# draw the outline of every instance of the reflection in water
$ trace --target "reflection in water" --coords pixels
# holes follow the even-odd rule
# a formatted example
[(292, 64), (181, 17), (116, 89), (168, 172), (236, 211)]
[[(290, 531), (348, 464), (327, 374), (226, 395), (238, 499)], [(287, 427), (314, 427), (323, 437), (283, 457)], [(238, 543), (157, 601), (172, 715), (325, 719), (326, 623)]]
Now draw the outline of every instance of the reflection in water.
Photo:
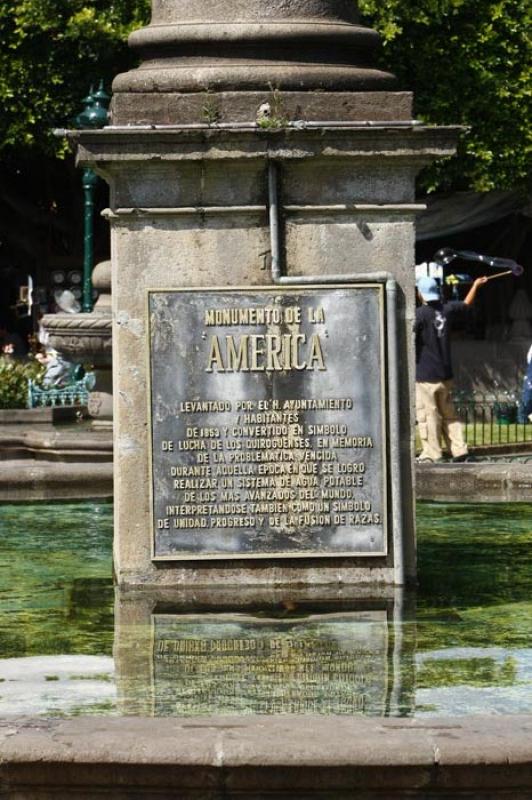
[(113, 637), (111, 560), (112, 544), (112, 505), (99, 503), (59, 504), (0, 505), (0, 655), (4, 658), (11, 656), (65, 654), (111, 654)]
[[(416, 595), (384, 590), (380, 595), (348, 597), (334, 588), (328, 601), (317, 605), (311, 594), (294, 590), (255, 597), (218, 595), (201, 606), (186, 604), (184, 596), (137, 594), (117, 597), (114, 629), (111, 569), (112, 506), (100, 503), (1, 506), (0, 621), (0, 713), (65, 715), (111, 713), (171, 715), (221, 713), (320, 713), (402, 715), (532, 712), (532, 605), (530, 598), (532, 563), (531, 505), (460, 505), (420, 504), (418, 509), (420, 586)], [(113, 631), (116, 675), (112, 663)]]
[(74, 715), (82, 713), (88, 707), (92, 713), (106, 713), (114, 709), (116, 702), (116, 690), (114, 682), (114, 667), (112, 658), (107, 656), (77, 656), (55, 655), (0, 659), (0, 689), (1, 695), (0, 706), (2, 715), (38, 715), (44, 713), (50, 716)]
[[(219, 606), (217, 611), (174, 613), (170, 610), (171, 593), (117, 598), (117, 621), (115, 647), (118, 692), (121, 712), (131, 714), (153, 714), (157, 716), (204, 714), (274, 714), (293, 713), (397, 715), (405, 702), (401, 685), (401, 664), (406, 662), (406, 654), (401, 652), (401, 638), (393, 636), (394, 593), (376, 600), (358, 599), (356, 611), (350, 610), (355, 603), (337, 599), (337, 590), (332, 591), (329, 609), (317, 609), (311, 594), (299, 590), (292, 612), (283, 611), (283, 591), (274, 591), (260, 598), (254, 593), (255, 611), (246, 613), (231, 610), (231, 599), (210, 591), (210, 604)], [(138, 636), (131, 635), (133, 618), (147, 634), (144, 648), (138, 649)]]
[(302, 621), (266, 619), (260, 621), (244, 615), (217, 615), (192, 618), (156, 613), (152, 619), (154, 634), (154, 711), (156, 715), (167, 715), (174, 708), (178, 714), (204, 713), (215, 705), (221, 713), (252, 713), (263, 714), (286, 713), (370, 713), (381, 715), (386, 714), (388, 689), (387, 673), (388, 629), (385, 611), (367, 611), (340, 615), (318, 616)]
[(416, 618), (416, 716), (426, 713), (530, 713), (532, 709), (532, 525), (532, 507), (527, 504), (500, 505), (436, 504), (418, 504), (419, 545), (419, 587)]

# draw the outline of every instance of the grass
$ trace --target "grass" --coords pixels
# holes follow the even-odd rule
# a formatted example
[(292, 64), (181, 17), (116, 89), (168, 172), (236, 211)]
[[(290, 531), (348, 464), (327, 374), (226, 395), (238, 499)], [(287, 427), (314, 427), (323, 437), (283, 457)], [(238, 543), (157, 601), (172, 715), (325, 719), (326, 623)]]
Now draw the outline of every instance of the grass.
[(467, 443), (473, 445), (488, 445), (511, 444), (523, 443), (528, 441), (532, 444), (532, 424), (522, 424), (514, 423), (510, 424), (490, 423), (472, 423), (465, 426), (464, 425)]

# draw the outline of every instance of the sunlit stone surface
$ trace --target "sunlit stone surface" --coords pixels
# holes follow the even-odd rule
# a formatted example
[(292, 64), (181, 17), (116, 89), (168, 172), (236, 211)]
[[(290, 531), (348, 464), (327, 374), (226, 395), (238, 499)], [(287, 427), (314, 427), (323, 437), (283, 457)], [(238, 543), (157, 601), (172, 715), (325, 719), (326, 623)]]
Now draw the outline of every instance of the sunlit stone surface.
[[(151, 24), (131, 35), (130, 44), (140, 57), (140, 67), (114, 79), (111, 125), (99, 131), (70, 133), (78, 145), (78, 162), (98, 171), (111, 186), (110, 224), (113, 243), (113, 347), (115, 387), (115, 572), (120, 586), (247, 585), (404, 585), (415, 578), (411, 421), (413, 352), (411, 330), (414, 307), (414, 260), (415, 176), (424, 165), (453, 153), (457, 129), (423, 127), (412, 120), (412, 94), (398, 90), (393, 76), (376, 68), (379, 36), (359, 22), (356, 4), (342, 0), (279, 0), (249, 3), (217, 0), (211, 3), (155, 2)], [(227, 292), (279, 285), (281, 274), (288, 280), (344, 285), (369, 275), (387, 293), (378, 363), (355, 379), (353, 368), (331, 382), (330, 396), (336, 398), (362, 378), (368, 388), (367, 403), (386, 408), (389, 449), (370, 479), (384, 486), (367, 529), (367, 536), (341, 536), (332, 550), (289, 547), (276, 553), (261, 551), (254, 563), (232, 547), (209, 553), (210, 562), (194, 566), (153, 548), (153, 495), (163, 500), (154, 481), (149, 394), (148, 292), (223, 289)], [(203, 328), (195, 322), (185, 357), (193, 373), (204, 372), (200, 347)], [(315, 388), (301, 386), (294, 352), (285, 371), (295, 399)], [(157, 525), (182, 524), (184, 516), (158, 512)], [(379, 400), (368, 390), (381, 370), (387, 374)], [(327, 538), (326, 524), (313, 525), (315, 539)], [(242, 385), (244, 393), (234, 401), (254, 401), (250, 385)], [(310, 363), (324, 363), (315, 338)], [(340, 336), (331, 334), (330, 348), (344, 352)], [(174, 382), (161, 404), (171, 404), (178, 387)], [(279, 341), (270, 341), (270, 360), (273, 365)], [(242, 513), (232, 528), (241, 528), (247, 517)], [(336, 329), (347, 327), (337, 313)], [(355, 307), (349, 327), (357, 327)], [(377, 532), (385, 513), (387, 525)], [(362, 414), (359, 425), (369, 428)]]
[(372, 62), (379, 39), (375, 32), (358, 24), (357, 5), (349, 0), (281, 0), (248, 2), (224, 0), (204, 4), (185, 0), (170, 2), (154, 0), (151, 25), (132, 34), (129, 44), (144, 58), (140, 70), (115, 79), (114, 91), (147, 91), (264, 90), (271, 86), (278, 90), (308, 91), (312, 89), (349, 90), (379, 90), (392, 88), (395, 83), (394, 76), (374, 69)]

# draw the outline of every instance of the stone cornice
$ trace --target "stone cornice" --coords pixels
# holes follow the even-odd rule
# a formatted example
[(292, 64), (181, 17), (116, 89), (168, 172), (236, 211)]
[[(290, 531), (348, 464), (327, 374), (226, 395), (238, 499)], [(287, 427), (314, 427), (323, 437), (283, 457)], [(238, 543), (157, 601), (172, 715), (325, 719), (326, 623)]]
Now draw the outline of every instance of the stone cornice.
[(112, 329), (112, 321), (111, 317), (106, 315), (86, 314), (52, 314), (43, 316), (43, 325), (48, 333), (58, 334), (62, 332), (69, 334), (77, 330), (83, 331), (84, 335), (92, 333), (95, 335), (100, 335)]
[(103, 171), (114, 162), (160, 161), (244, 159), (248, 158), (285, 160), (321, 157), (325, 158), (402, 159), (422, 166), (438, 158), (450, 157), (455, 151), (457, 138), (464, 129), (458, 126), (434, 127), (419, 125), (382, 125), (290, 127), (274, 132), (252, 128), (226, 127), (162, 128), (135, 127), (123, 128), (107, 128), (100, 131), (69, 131), (68, 136), (78, 147), (78, 163), (83, 165), (100, 164)]
[(0, 723), (2, 763), (0, 776), (13, 796), (110, 797), (122, 794), (169, 797), (223, 797), (318, 798), (333, 797), (398, 798), (511, 798), (525, 800), (532, 792), (532, 716), (522, 715), (475, 716), (382, 719), (344, 716), (286, 715), (278, 717), (214, 716), (162, 719), (127, 717), (81, 717), (73, 719), (39, 719), (8, 717)]

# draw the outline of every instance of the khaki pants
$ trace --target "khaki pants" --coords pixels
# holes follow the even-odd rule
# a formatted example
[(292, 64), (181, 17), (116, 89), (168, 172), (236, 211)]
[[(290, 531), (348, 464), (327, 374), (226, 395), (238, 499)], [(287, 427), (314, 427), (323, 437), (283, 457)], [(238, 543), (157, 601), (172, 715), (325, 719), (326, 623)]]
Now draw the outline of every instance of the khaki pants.
[(434, 383), (422, 382), (416, 382), (416, 414), (419, 433), (422, 444), (422, 451), (419, 457), (423, 459), (438, 460), (442, 457), (441, 440), (442, 436), (453, 457), (465, 455), (468, 451), (464, 438), (462, 425), (457, 415), (450, 396), (452, 385), (452, 380)]

